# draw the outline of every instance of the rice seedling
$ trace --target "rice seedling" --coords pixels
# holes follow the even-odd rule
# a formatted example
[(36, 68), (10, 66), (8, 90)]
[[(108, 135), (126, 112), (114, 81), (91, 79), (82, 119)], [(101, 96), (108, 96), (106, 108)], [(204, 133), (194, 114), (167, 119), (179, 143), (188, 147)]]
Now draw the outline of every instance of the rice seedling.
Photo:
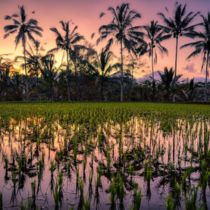
[(111, 205), (113, 209), (116, 205), (116, 201), (119, 200), (121, 206), (122, 204), (123, 206), (123, 200), (125, 195), (125, 191), (123, 179), (122, 175), (119, 173), (116, 174), (112, 177), (111, 182), (109, 187), (110, 197), (111, 195), (110, 201), (111, 199)]
[[(38, 209), (43, 206), (47, 208), (54, 205), (56, 209), (69, 209), (69, 205), (81, 209), (96, 209), (106, 205), (109, 200), (112, 209), (129, 209), (136, 210), (147, 204), (152, 205), (157, 196), (161, 194), (158, 204), (165, 205), (167, 209), (186, 208), (206, 208), (208, 199), (208, 190), (210, 169), (209, 165), (210, 155), (209, 144), (210, 112), (206, 106), (196, 105), (189, 105), (149, 104), (131, 104), (127, 103), (121, 104), (102, 104), (98, 103), (90, 104), (56, 104), (22, 104), (18, 107), (11, 104), (0, 105), (0, 165), (0, 172), (4, 175), (0, 181), (11, 194), (11, 200), (2, 195), (4, 206), (17, 205), (23, 209)], [(192, 186), (196, 186), (197, 194), (201, 195), (201, 202), (195, 195)], [(136, 183), (142, 183), (145, 188), (145, 193), (140, 190)], [(29, 190), (31, 197), (26, 197)], [(23, 198), (19, 197), (21, 191)], [(165, 201), (162, 197), (167, 197)]]
[(196, 205), (197, 197), (197, 188), (193, 188), (193, 190), (192, 188), (188, 194), (188, 196), (186, 200), (186, 210), (190, 210), (195, 209), (195, 210), (197, 209)]
[(176, 209), (175, 202), (172, 196), (170, 194), (166, 199), (166, 209), (169, 210), (175, 210)]
[(55, 169), (56, 171), (56, 166), (54, 161), (51, 161), (50, 164), (50, 168), (49, 168), (51, 175), (52, 178), (54, 174)]
[(53, 192), (53, 196), (55, 204), (55, 209), (59, 209), (60, 204), (61, 206), (63, 195), (63, 174), (61, 173), (59, 173), (57, 179), (55, 187)]
[(83, 206), (82, 205), (82, 210), (91, 210), (90, 204), (89, 200), (84, 199)]
[(79, 200), (78, 209), (82, 209), (86, 206), (88, 205), (85, 200), (84, 197), (84, 185), (83, 180), (79, 177), (78, 183), (79, 187), (79, 195), (80, 193)]
[(132, 206), (131, 210), (139, 210), (141, 207), (141, 201), (142, 197), (141, 190), (138, 190), (138, 185), (136, 185), (134, 186), (133, 199), (133, 208)]
[(32, 182), (31, 185), (32, 199), (32, 204), (31, 204), (33, 209), (36, 208), (36, 182)]

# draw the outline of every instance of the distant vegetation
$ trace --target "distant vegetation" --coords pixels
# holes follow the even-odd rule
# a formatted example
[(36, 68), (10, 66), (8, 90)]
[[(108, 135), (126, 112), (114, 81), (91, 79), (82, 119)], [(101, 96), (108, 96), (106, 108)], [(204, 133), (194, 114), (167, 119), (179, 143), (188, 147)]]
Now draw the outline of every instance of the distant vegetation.
[[(115, 7), (109, 7), (107, 11), (100, 14), (100, 19), (107, 15), (111, 20), (100, 27), (98, 33), (93, 33), (92, 38), (98, 44), (103, 45), (102, 49), (98, 52), (95, 47), (78, 32), (78, 27), (68, 21), (60, 20), (60, 28), (49, 28), (55, 36), (55, 47), (47, 52), (44, 52), (43, 47), (40, 43), (43, 31), (36, 19), (32, 19), (26, 12), (24, 6), (20, 6), (17, 13), (5, 16), (8, 25), (4, 25), (5, 37), (14, 36), (16, 46), (21, 45), (24, 53), (13, 60), (7, 59), (5, 54), (0, 56), (0, 101), (37, 101), (41, 100), (62, 101), (168, 101), (199, 102), (203, 101), (208, 102), (210, 98), (210, 84), (208, 81), (210, 61), (210, 12), (206, 15), (202, 15), (198, 12), (188, 11), (186, 5), (176, 3), (174, 12), (170, 14), (169, 10), (157, 14), (161, 22), (153, 20), (147, 25), (138, 25), (134, 22), (142, 17), (138, 11), (132, 9), (128, 3), (123, 3)], [(192, 52), (187, 59), (191, 58), (198, 55), (202, 57), (202, 69), (204, 73), (205, 82), (195, 83), (193, 79), (189, 81), (182, 79), (182, 73), (178, 67), (178, 60), (179, 49), (190, 47)], [(155, 65), (158, 61), (158, 55), (162, 54), (168, 55), (168, 50), (163, 42), (169, 39), (174, 39), (176, 44), (175, 53), (175, 64), (173, 68), (165, 68), (164, 71), (159, 72), (160, 80), (155, 79)], [(151, 58), (151, 78), (140, 83), (134, 78), (134, 71), (141, 67), (140, 57), (146, 54)], [(112, 53), (113, 46), (119, 47), (120, 53), (119, 58)], [(179, 40), (183, 37), (187, 37), (189, 42), (180, 47)], [(56, 57), (56, 52), (61, 52), (63, 55), (59, 66)], [(21, 64), (21, 72), (14, 71), (14, 64)]]

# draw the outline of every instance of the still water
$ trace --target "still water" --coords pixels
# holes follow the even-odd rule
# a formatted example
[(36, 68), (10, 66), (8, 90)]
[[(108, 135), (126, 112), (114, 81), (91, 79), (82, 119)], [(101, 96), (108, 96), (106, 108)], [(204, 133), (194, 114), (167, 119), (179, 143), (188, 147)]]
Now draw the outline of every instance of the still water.
[(73, 123), (64, 118), (51, 119), (35, 116), (24, 119), (1, 119), (0, 136), (0, 190), (4, 209), (98, 209), (102, 210), (115, 209), (121, 210), (126, 209), (160, 210), (167, 209), (210, 209), (210, 152), (209, 148), (210, 128), (209, 120), (199, 120), (175, 119), (171, 121), (148, 118), (144, 116), (132, 117), (126, 122), (115, 122), (110, 120), (101, 124)]

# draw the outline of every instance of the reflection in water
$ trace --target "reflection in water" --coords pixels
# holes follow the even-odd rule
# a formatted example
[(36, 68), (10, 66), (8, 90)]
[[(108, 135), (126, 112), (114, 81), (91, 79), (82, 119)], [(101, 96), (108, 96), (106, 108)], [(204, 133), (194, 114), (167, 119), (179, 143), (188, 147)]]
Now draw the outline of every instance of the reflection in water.
[(24, 119), (13, 119), (1, 120), (0, 137), (0, 191), (3, 196), (1, 200), (5, 209), (41, 209), (130, 209), (134, 210), (141, 209), (197, 209), (208, 209), (209, 204), (210, 164), (210, 153), (209, 146), (210, 126), (208, 120), (190, 120), (176, 119), (172, 121), (152, 119), (145, 117), (132, 117), (126, 122), (117, 123), (112, 120), (102, 124), (73, 123), (65, 119), (50, 119), (42, 117), (35, 117)]

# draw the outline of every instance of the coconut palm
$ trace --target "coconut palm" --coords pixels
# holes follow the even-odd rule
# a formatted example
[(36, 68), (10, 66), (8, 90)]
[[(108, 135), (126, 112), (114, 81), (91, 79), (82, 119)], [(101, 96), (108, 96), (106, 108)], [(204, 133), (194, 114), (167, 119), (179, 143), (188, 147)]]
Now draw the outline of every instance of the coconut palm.
[(157, 61), (157, 51), (158, 51), (162, 54), (167, 54), (168, 52), (167, 48), (163, 46), (161, 42), (169, 38), (170, 36), (169, 34), (165, 34), (165, 32), (162, 27), (157, 23), (159, 22), (152, 20), (149, 25), (147, 25), (143, 26), (146, 44), (147, 46), (146, 52), (148, 52), (150, 57), (151, 57), (151, 63), (152, 77), (153, 83), (155, 82), (154, 75), (154, 63), (158, 62)]
[(25, 64), (23, 66), (25, 65), (28, 70), (28, 72), (30, 76), (38, 78), (38, 77), (40, 73), (40, 60), (42, 56), (41, 56), (40, 52), (42, 49), (39, 42), (36, 42), (35, 47), (35, 52), (29, 45), (29, 50), (26, 50), (26, 54), (25, 57), (21, 56), (17, 56), (15, 60), (18, 62), (19, 61), (25, 60)]
[(160, 83), (163, 93), (165, 92), (165, 98), (166, 100), (170, 100), (175, 101), (176, 95), (177, 86), (178, 82), (182, 75), (177, 75), (176, 77), (175, 73), (171, 67), (170, 69), (166, 68), (165, 67), (164, 72), (159, 72), (160, 80), (161, 78), (161, 83)]
[[(20, 6), (19, 9), (19, 14), (17, 14), (9, 15), (5, 16), (5, 20), (11, 21), (11, 24), (5, 26), (4, 29), (5, 33), (4, 38), (6, 38), (11, 35), (13, 34), (17, 34), (16, 35), (15, 41), (16, 47), (21, 43), (23, 48), (24, 62), (26, 64), (26, 47), (28, 41), (30, 41), (35, 44), (36, 42), (34, 35), (42, 37), (42, 28), (38, 26), (38, 21), (35, 19), (28, 19), (26, 13), (24, 6)], [(27, 75), (27, 69), (25, 64), (24, 66), (25, 71), (25, 75)], [(28, 92), (27, 87), (27, 82), (26, 85), (26, 97)]]
[[(78, 27), (76, 26), (73, 27), (72, 30), (71, 30), (69, 22), (60, 21), (61, 26), (64, 33), (62, 36), (62, 33), (56, 28), (51, 28), (50, 30), (55, 33), (56, 37), (56, 43), (57, 47), (50, 51), (64, 50), (66, 53), (66, 63), (68, 75), (70, 75), (70, 60), (73, 55), (74, 49), (79, 46), (79, 42), (85, 38), (77, 32)], [(68, 98), (69, 101), (70, 99), (70, 90), (69, 79), (66, 79), (69, 81), (67, 82), (68, 88), (67, 92)]]
[(81, 85), (81, 74), (85, 72), (88, 74), (92, 75), (92, 73), (95, 74), (95, 71), (91, 68), (89, 68), (89, 57), (91, 57), (91, 55), (95, 50), (91, 48), (88, 46), (86, 41), (81, 45), (75, 45), (73, 50), (70, 52), (72, 63), (73, 61), (75, 71), (75, 75), (76, 81), (75, 79), (76, 85), (76, 100), (79, 100), (81, 97), (81, 93), (80, 89)]
[(202, 61), (202, 65), (201, 69), (203, 69), (205, 65), (205, 101), (207, 101), (207, 84), (209, 72), (210, 60), (210, 11), (207, 16), (202, 16), (203, 21), (201, 22), (202, 31), (197, 32), (195, 31), (192, 32), (187, 36), (193, 39), (195, 39), (197, 40), (186, 44), (182, 46), (182, 48), (191, 47), (193, 48), (193, 52), (186, 58), (189, 59), (196, 56), (197, 56), (201, 54), (203, 57)]
[[(197, 11), (196, 13), (191, 11), (192, 12), (187, 12), (187, 6), (186, 4), (182, 5), (183, 4), (176, 3), (175, 11), (173, 15), (173, 17), (167, 17), (166, 14), (162, 13), (158, 13), (164, 24), (164, 26), (162, 26), (164, 29), (170, 36), (171, 37), (175, 38), (176, 42), (175, 61), (175, 68), (174, 66), (175, 72), (175, 77), (177, 74), (178, 58), (179, 38), (182, 36), (187, 36), (190, 32), (194, 30), (194, 28), (199, 24), (191, 24), (199, 13)], [(166, 10), (168, 12), (169, 12), (167, 8)]]
[[(126, 49), (130, 52), (134, 52), (135, 50), (135, 46), (137, 42), (141, 42), (143, 37), (143, 33), (139, 31), (139, 27), (135, 26), (133, 26), (134, 21), (142, 17), (141, 16), (137, 11), (131, 9), (129, 4), (127, 3), (122, 3), (122, 4), (116, 7), (117, 8), (110, 7), (108, 8), (108, 12), (110, 12), (112, 16), (111, 20), (108, 24), (102, 25), (99, 29), (100, 36), (99, 41), (109, 38), (109, 42), (111, 43), (115, 40), (120, 46), (120, 57), (121, 69), (120, 67), (121, 75), (121, 83), (120, 100), (123, 101), (123, 84), (124, 70), (123, 72), (124, 64), (124, 49)], [(104, 16), (103, 12), (100, 17)]]
[(44, 87), (44, 91), (42, 92), (46, 91), (49, 98), (51, 98), (51, 100), (54, 100), (55, 98), (55, 89), (57, 81), (58, 73), (57, 73), (59, 68), (56, 68), (55, 66), (56, 60), (55, 62), (55, 57), (53, 54), (49, 54), (49, 53), (41, 57), (40, 67), (43, 84), (41, 85)]
[(102, 48), (101, 52), (98, 55), (97, 53), (94, 61), (93, 61), (91, 65), (94, 70), (96, 71), (99, 76), (100, 82), (100, 91), (101, 99), (104, 100), (104, 83), (106, 79), (110, 74), (113, 70), (115, 66), (112, 63), (111, 65), (111, 60), (113, 55), (111, 51), (106, 47), (107, 48)]

